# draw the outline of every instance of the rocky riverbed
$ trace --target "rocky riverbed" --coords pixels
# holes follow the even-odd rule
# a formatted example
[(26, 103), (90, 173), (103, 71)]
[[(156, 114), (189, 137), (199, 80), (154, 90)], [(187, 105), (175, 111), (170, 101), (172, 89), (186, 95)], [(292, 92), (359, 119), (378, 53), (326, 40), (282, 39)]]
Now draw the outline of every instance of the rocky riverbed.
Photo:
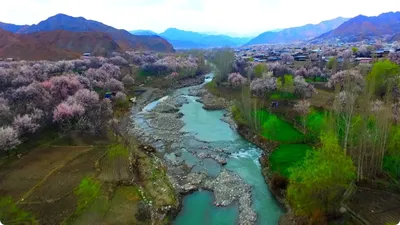
[[(188, 193), (201, 189), (206, 189), (214, 192), (216, 206), (228, 206), (233, 204), (237, 204), (239, 208), (239, 224), (254, 224), (257, 218), (257, 216), (251, 204), (251, 187), (244, 182), (241, 177), (234, 173), (224, 169), (224, 167), (231, 152), (223, 147), (216, 147), (212, 144), (198, 139), (192, 134), (181, 131), (184, 124), (181, 118), (180, 106), (190, 103), (188, 95), (200, 96), (201, 101), (208, 105), (203, 108), (216, 109), (227, 108), (228, 102), (210, 95), (204, 89), (198, 88), (193, 88), (187, 93), (175, 92), (162, 100), (152, 108), (145, 111), (138, 111), (132, 114), (133, 127), (131, 131), (141, 142), (153, 146), (157, 149), (157, 153), (165, 162), (168, 167), (168, 174), (174, 187), (182, 196)], [(228, 114), (224, 117), (224, 121), (233, 126), (235, 125)]]

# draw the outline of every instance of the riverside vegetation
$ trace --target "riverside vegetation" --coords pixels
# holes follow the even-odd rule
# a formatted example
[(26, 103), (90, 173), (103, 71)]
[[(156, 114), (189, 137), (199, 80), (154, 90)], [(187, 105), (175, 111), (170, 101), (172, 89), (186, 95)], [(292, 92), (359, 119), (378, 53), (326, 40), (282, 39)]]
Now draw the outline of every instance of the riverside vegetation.
[[(48, 61), (0, 62), (0, 147), (1, 151), (0, 172), (0, 221), (5, 224), (93, 224), (101, 222), (123, 224), (169, 224), (179, 207), (179, 200), (167, 174), (165, 164), (152, 152), (147, 150), (153, 147), (140, 144), (129, 132), (130, 126), (129, 111), (140, 109), (147, 103), (158, 97), (157, 93), (196, 82), (197, 76), (207, 73), (208, 69), (205, 65), (203, 56), (195, 52), (178, 54), (164, 54), (149, 52), (127, 52), (123, 54), (116, 53), (111, 58), (93, 57), (86, 57), (76, 60), (52, 62)], [(133, 97), (137, 97), (135, 106), (129, 99)], [(153, 87), (147, 87), (149, 82)]]
[[(295, 64), (290, 56), (283, 57), (280, 63), (257, 63), (250, 59), (237, 58), (231, 50), (225, 49), (210, 55), (217, 68), (217, 78), (206, 87), (214, 95), (229, 99), (235, 102), (231, 108), (232, 116), (238, 126), (239, 132), (251, 141), (265, 149), (265, 156), (259, 159), (264, 167), (263, 173), (273, 192), (289, 211), (281, 220), (281, 224), (320, 224), (335, 223), (344, 220), (351, 224), (360, 217), (354, 211), (358, 212), (372, 224), (387, 224), (397, 222), (392, 220), (400, 216), (388, 217), (381, 215), (379, 219), (370, 217), (369, 213), (361, 210), (362, 206), (350, 203), (359, 196), (359, 188), (368, 188), (364, 204), (374, 204), (372, 189), (389, 191), (395, 195), (400, 191), (399, 180), (400, 152), (397, 146), (399, 129), (399, 97), (398, 93), (400, 73), (400, 68), (396, 60), (392, 61), (386, 58), (377, 59), (371, 64), (357, 64), (351, 51), (344, 50), (345, 59), (341, 63), (331, 60), (325, 64), (318, 59), (305, 62), (309, 69)], [(315, 89), (314, 84), (320, 88)]]
[[(378, 212), (389, 212), (398, 202), (393, 196), (399, 195), (400, 161), (399, 143), (400, 131), (398, 124), (400, 114), (398, 89), (400, 73), (397, 57), (377, 59), (371, 64), (357, 64), (348, 48), (339, 53), (345, 58), (341, 63), (335, 58), (325, 63), (320, 56), (299, 65), (290, 54), (282, 55), (280, 62), (267, 64), (237, 57), (231, 49), (220, 49), (216, 51), (192, 51), (170, 54), (147, 52), (135, 52), (115, 53), (112, 58), (88, 57), (77, 60), (53, 62), (45, 61), (0, 62), (0, 146), (3, 154), (0, 164), (1, 192), (0, 207), (0, 221), (7, 224), (31, 223), (36, 224), (92, 224), (101, 222), (123, 224), (160, 224), (181, 223), (187, 219), (187, 214), (174, 220), (180, 209), (181, 197), (202, 188), (213, 191), (216, 198), (214, 204), (231, 207), (238, 202), (239, 213), (233, 207), (222, 211), (215, 207), (213, 213), (226, 213), (232, 217), (228, 223), (234, 223), (234, 214), (238, 215), (239, 224), (253, 224), (265, 218), (262, 212), (255, 212), (252, 202), (252, 187), (239, 176), (228, 160), (244, 143), (224, 148), (219, 146), (219, 141), (231, 141), (236, 134), (225, 128), (211, 130), (217, 132), (223, 131), (226, 138), (200, 131), (199, 136), (182, 135), (181, 130), (201, 129), (195, 126), (185, 128), (185, 106), (198, 107), (197, 102), (201, 102), (205, 110), (227, 109), (229, 113), (223, 118), (245, 138), (263, 148), (265, 154), (259, 159), (265, 179), (274, 195), (287, 210), (279, 224), (353, 224), (358, 218), (378, 224), (394, 223), (397, 215), (381, 217), (359, 206), (383, 200), (388, 204)], [(203, 84), (203, 75), (211, 71), (206, 59), (214, 65), (214, 79), (206, 85), (186, 90), (181, 87)], [(193, 198), (208, 197), (202, 208), (207, 208), (211, 202), (209, 193), (195, 192)], [(169, 94), (168, 98), (155, 105), (145, 105)], [(267, 197), (262, 190), (256, 190), (255, 197)], [(194, 165), (190, 168), (180, 161), (181, 157)], [(136, 96), (136, 106), (130, 99)], [(202, 173), (200, 169), (205, 169), (209, 175)], [(180, 93), (172, 92), (179, 87)], [(196, 104), (188, 104), (193, 99)], [(194, 204), (185, 199), (188, 205)]]

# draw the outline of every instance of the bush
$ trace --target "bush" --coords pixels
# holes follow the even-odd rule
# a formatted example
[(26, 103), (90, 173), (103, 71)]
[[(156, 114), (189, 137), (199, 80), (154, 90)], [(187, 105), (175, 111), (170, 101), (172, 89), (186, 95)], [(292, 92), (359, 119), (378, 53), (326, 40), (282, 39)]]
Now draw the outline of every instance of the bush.
[(253, 112), (255, 117), (257, 118), (256, 121), (259, 121), (261, 126), (261, 135), (270, 140), (289, 143), (298, 142), (304, 140), (304, 135), (295, 128), (290, 124), (288, 122), (284, 121), (275, 115), (263, 110), (259, 110), (254, 112)]
[(311, 146), (306, 145), (302, 144), (282, 144), (276, 149), (272, 152), (269, 158), (270, 163), (272, 171), (277, 173), (281, 176), (285, 178), (290, 178), (290, 173), (289, 168), (302, 163), (307, 153), (307, 152), (311, 150)]
[(18, 207), (16, 205), (11, 197), (0, 197), (0, 221), (5, 224), (17, 224), (16, 221), (19, 224), (23, 224), (27, 222), (31, 222), (30, 223), (28, 223), (33, 225), (38, 223), (32, 215), (31, 213), (26, 212), (22, 210)]
[(241, 111), (237, 105), (233, 105), (231, 108), (231, 112), (234, 120), (238, 125), (247, 125), (247, 123), (242, 114)]
[(76, 211), (80, 212), (94, 201), (99, 194), (100, 192), (100, 184), (92, 178), (86, 177), (81, 182), (77, 189), (75, 191), (76, 196), (77, 194), (78, 200), (77, 207)]
[(336, 211), (339, 207), (341, 198), (344, 192), (351, 182), (356, 176), (355, 172), (356, 170), (350, 157), (345, 154), (338, 144), (338, 139), (332, 132), (321, 136), (322, 148), (308, 152), (303, 163), (290, 169), (290, 183), (288, 187), (287, 196), (288, 200), (294, 211), (298, 215), (311, 217), (316, 210), (321, 210), (325, 215)]
[(386, 155), (384, 158), (383, 165), (383, 169), (393, 177), (396, 179), (400, 179), (400, 156), (398, 155)]

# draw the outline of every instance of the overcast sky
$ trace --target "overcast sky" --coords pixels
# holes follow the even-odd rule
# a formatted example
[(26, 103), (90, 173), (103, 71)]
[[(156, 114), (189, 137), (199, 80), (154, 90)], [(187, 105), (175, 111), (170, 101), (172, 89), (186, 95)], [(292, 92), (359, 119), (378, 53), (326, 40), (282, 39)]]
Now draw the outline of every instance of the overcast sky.
[(255, 35), (265, 31), (280, 28), (285, 28), (304, 25), (308, 23), (318, 23), (324, 20), (332, 19), (340, 16), (349, 18), (361, 14), (372, 16), (391, 11), (400, 11), (399, 0), (381, 0), (377, 1), (367, 0), (61, 0), (2, 0), (0, 11), (0, 22), (19, 24), (35, 24), (57, 13), (63, 13), (73, 16), (82, 16), (88, 19), (96, 20), (115, 27), (128, 30), (146, 29), (161, 32), (170, 27), (201, 32), (213, 32), (224, 33), (239, 36)]

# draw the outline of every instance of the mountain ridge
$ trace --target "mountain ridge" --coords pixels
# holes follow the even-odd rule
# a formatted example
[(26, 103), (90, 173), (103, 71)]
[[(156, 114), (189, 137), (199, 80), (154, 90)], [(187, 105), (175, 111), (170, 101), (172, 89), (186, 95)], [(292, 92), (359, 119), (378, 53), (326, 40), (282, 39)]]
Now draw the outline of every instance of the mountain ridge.
[(302, 26), (282, 29), (281, 31), (276, 32), (268, 31), (261, 34), (256, 37), (247, 43), (245, 45), (264, 44), (284, 44), (296, 42), (301, 41), (305, 41), (316, 37), (339, 26), (339, 25), (348, 20), (348, 18), (338, 17), (333, 19), (323, 21), (317, 24), (307, 24)]
[(355, 41), (377, 37), (380, 37), (384, 35), (394, 35), (400, 32), (400, 12), (387, 12), (381, 14), (377, 16), (371, 16), (359, 15), (345, 22), (336, 28), (317, 37), (312, 41), (320, 41), (332, 39), (339, 39), (343, 41)]
[(164, 52), (174, 52), (173, 46), (169, 42), (158, 36), (153, 36), (147, 37), (134, 35), (125, 30), (112, 27), (97, 21), (85, 19), (84, 17), (74, 17), (61, 13), (50, 17), (36, 24), (28, 26), (29, 25), (17, 25), (2, 23), (0, 24), (0, 28), (18, 34), (24, 34), (47, 31), (62, 30), (74, 32), (99, 32), (106, 33), (112, 37), (115, 42), (117, 42), (121, 49), (126, 50), (148, 50)]
[(158, 35), (166, 39), (172, 43), (175, 43), (174, 47), (179, 49), (180, 48), (191, 48), (189, 47), (198, 48), (203, 48), (224, 47), (234, 47), (239, 46), (247, 42), (251, 38), (242, 37), (244, 38), (237, 37), (233, 37), (226, 35), (211, 35), (198, 32), (182, 30), (172, 27), (167, 29), (163, 32)]

